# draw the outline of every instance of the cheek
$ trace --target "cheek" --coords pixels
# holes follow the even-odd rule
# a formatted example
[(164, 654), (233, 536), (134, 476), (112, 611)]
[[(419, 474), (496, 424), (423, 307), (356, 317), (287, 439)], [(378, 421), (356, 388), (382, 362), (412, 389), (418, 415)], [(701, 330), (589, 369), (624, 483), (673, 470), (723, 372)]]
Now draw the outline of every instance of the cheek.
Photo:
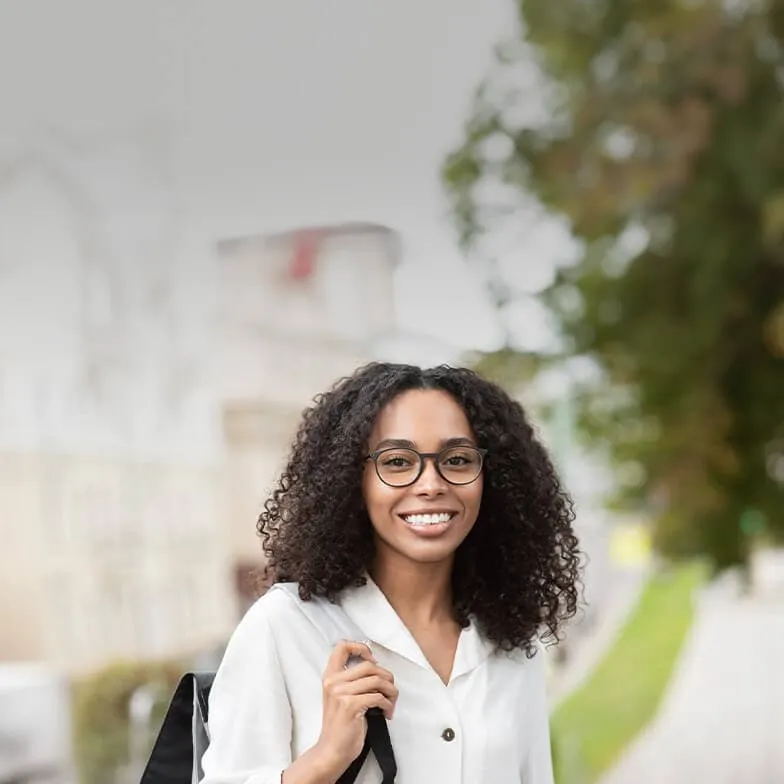
[(394, 504), (399, 496), (399, 491), (384, 485), (377, 477), (373, 468), (366, 470), (363, 479), (363, 496), (366, 509), (372, 521), (374, 513), (377, 514), (388, 510), (390, 506)]
[(461, 499), (465, 507), (475, 512), (479, 510), (481, 503), (483, 491), (483, 483), (481, 479), (471, 485), (462, 488), (461, 495)]

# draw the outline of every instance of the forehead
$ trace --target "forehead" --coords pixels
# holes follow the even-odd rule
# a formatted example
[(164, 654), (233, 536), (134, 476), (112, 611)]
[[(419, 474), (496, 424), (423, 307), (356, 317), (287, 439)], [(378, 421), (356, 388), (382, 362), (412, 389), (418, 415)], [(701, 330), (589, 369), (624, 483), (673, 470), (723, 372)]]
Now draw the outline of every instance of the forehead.
[(409, 440), (421, 448), (429, 448), (437, 446), (443, 440), (458, 437), (471, 438), (473, 434), (469, 421), (464, 411), (451, 395), (440, 390), (410, 390), (400, 394), (382, 409), (376, 421), (371, 434), (371, 442), (387, 439)]

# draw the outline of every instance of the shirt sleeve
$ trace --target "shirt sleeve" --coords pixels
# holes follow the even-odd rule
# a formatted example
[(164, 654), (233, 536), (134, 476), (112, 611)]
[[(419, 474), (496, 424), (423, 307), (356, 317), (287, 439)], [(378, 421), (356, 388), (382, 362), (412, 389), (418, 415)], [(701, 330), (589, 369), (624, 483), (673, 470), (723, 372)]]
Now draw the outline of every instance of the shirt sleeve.
[(202, 760), (203, 776), (200, 784), (280, 784), (283, 772), (291, 763), (292, 720), (290, 703), (272, 630), (262, 600), (254, 605), (243, 618), (231, 638), (215, 677), (209, 700), (209, 724), (210, 742)]
[(531, 704), (530, 721), (527, 726), (529, 734), (528, 742), (529, 746), (521, 774), (521, 784), (554, 784), (554, 778), (550, 737), (545, 660), (546, 656), (544, 647), (540, 644), (536, 654), (530, 662), (532, 666), (531, 691), (529, 697)]

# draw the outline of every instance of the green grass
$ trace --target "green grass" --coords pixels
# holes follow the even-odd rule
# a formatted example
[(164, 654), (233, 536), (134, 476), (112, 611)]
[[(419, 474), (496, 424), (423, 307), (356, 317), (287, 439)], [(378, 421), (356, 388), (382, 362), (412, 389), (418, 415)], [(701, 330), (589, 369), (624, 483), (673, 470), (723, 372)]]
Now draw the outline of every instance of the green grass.
[(693, 593), (704, 578), (704, 569), (697, 564), (675, 567), (671, 573), (653, 577), (644, 588), (637, 604), (615, 642), (586, 682), (557, 707), (552, 718), (554, 748), (560, 784), (585, 784), (596, 781), (616, 760), (621, 753), (654, 716), (660, 703), (693, 618)]

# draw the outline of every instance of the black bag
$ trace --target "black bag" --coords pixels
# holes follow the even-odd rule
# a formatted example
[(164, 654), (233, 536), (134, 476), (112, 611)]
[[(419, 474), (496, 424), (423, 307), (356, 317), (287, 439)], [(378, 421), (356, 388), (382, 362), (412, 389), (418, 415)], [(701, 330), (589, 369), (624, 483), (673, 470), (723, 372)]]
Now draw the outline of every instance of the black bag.
[[(212, 672), (186, 673), (180, 681), (175, 691), (150, 757), (139, 784), (198, 784), (203, 775), (201, 758), (209, 743), (208, 726), (208, 699), (214, 676)], [(368, 730), (364, 746), (360, 755), (339, 779), (338, 784), (354, 784), (368, 755), (372, 749), (382, 771), (384, 784), (393, 784), (396, 774), (396, 764), (387, 726), (383, 713), (377, 709), (372, 709), (367, 714)]]
[(208, 699), (214, 676), (213, 672), (191, 672), (182, 677), (176, 688), (139, 784), (196, 784), (202, 777), (201, 758), (209, 743), (208, 724)]
[[(201, 759), (209, 743), (208, 708), (209, 695), (215, 674), (211, 672), (191, 672), (183, 676), (175, 691), (139, 784), (197, 784), (203, 776)], [(383, 784), (394, 784), (397, 768), (386, 719), (380, 709), (372, 708), (366, 715), (368, 728), (362, 752), (338, 780), (338, 784), (354, 784), (369, 753), (372, 749), (383, 775)], [(331, 647), (340, 639), (362, 639), (361, 634), (339, 607), (315, 597), (310, 602), (296, 605), (313, 623)], [(296, 586), (289, 584), (275, 584), (270, 590), (282, 589), (292, 597), (296, 596)]]

